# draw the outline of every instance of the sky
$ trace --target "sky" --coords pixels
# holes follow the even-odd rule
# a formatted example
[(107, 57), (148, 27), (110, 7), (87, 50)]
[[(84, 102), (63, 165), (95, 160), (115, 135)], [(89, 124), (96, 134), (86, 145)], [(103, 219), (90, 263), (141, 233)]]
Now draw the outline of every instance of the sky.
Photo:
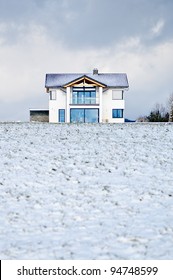
[(48, 109), (48, 96), (45, 92), (45, 73), (79, 73), (90, 72), (97, 67), (100, 73), (127, 73), (129, 84), (129, 89), (125, 94), (126, 107), (125, 116), (130, 119), (135, 119), (141, 116), (147, 115), (157, 102), (165, 106), (170, 95), (173, 91), (173, 0), (167, 0), (42, 0), (0, 0), (0, 83), (1, 87), (0, 94), (0, 121), (29, 121), (29, 108)]

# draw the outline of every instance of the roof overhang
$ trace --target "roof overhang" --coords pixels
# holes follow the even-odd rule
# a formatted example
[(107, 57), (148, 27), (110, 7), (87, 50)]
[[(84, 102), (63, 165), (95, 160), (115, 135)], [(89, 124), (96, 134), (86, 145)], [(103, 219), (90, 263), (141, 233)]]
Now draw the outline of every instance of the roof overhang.
[(100, 82), (85, 75), (81, 76), (81, 77), (70, 82), (62, 86), (65, 88), (69, 87), (82, 83), (87, 84), (91, 84), (96, 86), (103, 87), (103, 88), (108, 87), (105, 84), (101, 83)]

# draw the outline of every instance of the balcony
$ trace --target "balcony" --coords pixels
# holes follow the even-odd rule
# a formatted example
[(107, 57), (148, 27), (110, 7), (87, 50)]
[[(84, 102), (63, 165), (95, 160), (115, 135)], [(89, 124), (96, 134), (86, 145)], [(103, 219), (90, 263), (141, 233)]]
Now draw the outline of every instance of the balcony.
[(97, 91), (96, 93), (96, 88), (92, 87), (88, 88), (84, 87), (80, 87), (76, 88), (74, 87), (71, 93), (70, 104), (71, 105), (99, 105), (99, 97)]
[(71, 98), (71, 105), (99, 105), (99, 98), (97, 97), (86, 97), (84, 96), (80, 98)]

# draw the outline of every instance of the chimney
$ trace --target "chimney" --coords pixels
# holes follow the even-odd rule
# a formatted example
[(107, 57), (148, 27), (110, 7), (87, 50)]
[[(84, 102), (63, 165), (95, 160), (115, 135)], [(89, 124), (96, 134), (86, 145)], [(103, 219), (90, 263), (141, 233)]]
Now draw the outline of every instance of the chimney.
[(98, 75), (98, 70), (99, 69), (95, 68), (93, 70), (93, 75)]

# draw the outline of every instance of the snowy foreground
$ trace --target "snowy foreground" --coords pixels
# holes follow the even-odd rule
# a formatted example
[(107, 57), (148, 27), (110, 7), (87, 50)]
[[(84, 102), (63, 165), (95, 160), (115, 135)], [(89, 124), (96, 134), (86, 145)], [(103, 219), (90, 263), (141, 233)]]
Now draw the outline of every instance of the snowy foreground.
[(0, 130), (0, 259), (173, 259), (173, 125), (169, 124), (94, 124), (70, 124), (0, 123)]

